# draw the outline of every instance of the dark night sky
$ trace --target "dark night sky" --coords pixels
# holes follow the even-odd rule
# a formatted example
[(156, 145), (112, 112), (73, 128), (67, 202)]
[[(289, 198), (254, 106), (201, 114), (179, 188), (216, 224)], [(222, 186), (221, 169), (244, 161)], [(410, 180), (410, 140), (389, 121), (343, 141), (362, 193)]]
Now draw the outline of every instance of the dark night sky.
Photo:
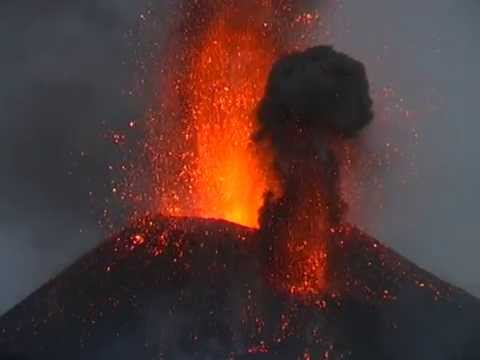
[[(125, 127), (130, 120), (141, 117), (145, 102), (142, 96), (125, 96), (132, 85), (138, 24), (146, 1), (108, 0), (93, 1), (57, 0), (42, 2), (31, 0), (5, 0), (0, 3), (0, 79), (0, 284), (0, 313), (7, 309), (95, 244), (102, 238), (102, 230), (97, 226), (99, 204), (93, 205), (88, 193), (92, 191), (98, 200), (108, 196), (111, 175), (106, 165), (119, 160), (118, 150), (102, 136), (110, 129)], [(477, 195), (475, 191), (480, 180), (478, 157), (477, 87), (480, 82), (480, 50), (478, 46), (480, 7), (475, 0), (428, 0), (424, 1), (342, 0), (327, 15), (334, 45), (365, 62), (375, 90), (391, 85), (416, 114), (415, 124), (420, 135), (418, 145), (413, 146), (399, 114), (391, 113), (390, 140), (415, 156), (414, 171), (406, 159), (400, 159), (385, 170), (385, 209), (379, 210), (375, 205), (366, 210), (362, 220), (371, 232), (421, 265), (479, 295), (478, 264)], [(384, 144), (384, 134), (373, 125), (367, 137), (368, 151), (379, 152)], [(159, 10), (159, 21), (168, 12)], [(398, 179), (409, 178), (406, 185)]]

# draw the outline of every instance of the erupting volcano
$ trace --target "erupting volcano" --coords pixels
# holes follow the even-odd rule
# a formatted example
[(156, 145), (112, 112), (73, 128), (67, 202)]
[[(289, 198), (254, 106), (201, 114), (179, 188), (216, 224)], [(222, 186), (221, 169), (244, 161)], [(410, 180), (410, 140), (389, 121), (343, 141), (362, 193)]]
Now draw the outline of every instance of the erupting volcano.
[[(269, 212), (265, 199), (281, 198), (283, 193), (300, 190), (286, 189), (291, 185), (278, 170), (278, 146), (267, 133), (271, 128), (266, 110), (268, 101), (260, 102), (265, 95), (269, 73), (273, 64), (280, 56), (305, 47), (319, 16), (289, 0), (245, 2), (219, 1), (195, 2), (184, 4), (184, 17), (179, 27), (180, 40), (170, 43), (170, 54), (166, 62), (167, 74), (163, 72), (164, 87), (175, 90), (160, 99), (161, 113), (153, 116), (149, 122), (148, 155), (154, 170), (154, 196), (156, 207), (151, 211), (173, 216), (190, 216), (225, 220), (258, 229), (260, 219), (266, 220), (260, 211)], [(289, 219), (285, 233), (295, 232), (286, 243), (290, 253), (274, 256), (297, 258), (296, 265), (285, 274), (289, 279), (288, 291), (296, 293), (318, 291), (323, 287), (326, 256), (326, 237), (336, 224), (330, 223), (327, 206), (319, 203), (325, 200), (333, 206), (337, 199), (328, 199), (323, 195), (332, 190), (332, 198), (337, 197), (338, 189), (330, 185), (330, 169), (321, 176), (308, 171), (306, 167), (296, 167), (296, 171), (307, 172), (302, 178), (312, 180), (299, 186), (303, 189), (295, 195), (306, 209), (292, 215), (296, 219)], [(313, 140), (306, 139), (308, 129), (294, 123), (297, 119), (289, 118), (290, 125), (281, 130), (292, 136), (290, 143), (295, 149), (298, 141), (311, 149)], [(172, 134), (165, 133), (163, 120), (165, 115), (179, 114)], [(313, 165), (320, 158), (312, 159), (302, 150), (295, 155), (300, 162)], [(329, 94), (321, 101), (324, 106), (336, 101)], [(315, 181), (326, 186), (321, 191), (318, 186), (310, 187)], [(270, 89), (273, 82), (278, 81), (278, 75), (270, 78)], [(331, 92), (337, 89), (325, 89)]]
[(0, 348), (29, 358), (126, 359), (453, 359), (478, 359), (480, 307), (478, 300), (430, 275), (343, 220), (347, 205), (340, 191), (343, 155), (340, 148), (367, 128), (373, 118), (367, 75), (363, 64), (329, 46), (308, 47), (309, 32), (318, 17), (293, 0), (225, 1), (191, 1), (182, 4), (183, 16), (172, 36), (160, 75), (165, 91), (158, 100), (158, 109), (149, 113), (145, 150), (153, 174), (147, 198), (152, 202), (149, 216), (136, 216), (130, 226), (96, 249), (0, 319)]

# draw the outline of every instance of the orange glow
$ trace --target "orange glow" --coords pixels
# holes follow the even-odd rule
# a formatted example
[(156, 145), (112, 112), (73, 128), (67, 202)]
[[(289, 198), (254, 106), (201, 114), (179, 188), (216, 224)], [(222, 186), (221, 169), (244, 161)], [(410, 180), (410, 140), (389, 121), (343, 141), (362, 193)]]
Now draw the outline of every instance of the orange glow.
[(275, 48), (258, 31), (255, 27), (238, 28), (229, 24), (229, 18), (218, 17), (210, 26), (199, 50), (192, 59), (192, 67), (187, 79), (187, 101), (190, 105), (189, 114), (196, 142), (195, 177), (193, 184), (194, 197), (193, 201), (201, 216), (209, 218), (220, 218), (251, 227), (258, 227), (258, 210), (262, 206), (264, 193), (271, 187), (268, 183), (266, 173), (255, 152), (251, 137), (255, 129), (255, 109), (263, 94), (266, 78), (275, 56)]
[[(219, 2), (209, 0), (199, 8), (193, 6), (198, 16), (187, 15), (180, 33), (185, 38), (172, 41), (162, 70), (161, 89), (172, 89), (161, 95), (160, 114), (153, 114), (147, 125), (148, 136), (146, 150), (154, 172), (153, 196), (156, 208), (152, 211), (175, 216), (193, 216), (226, 220), (253, 228), (258, 228), (258, 214), (263, 202), (264, 194), (268, 191), (276, 192), (276, 181), (267, 164), (268, 155), (264, 152), (260, 155), (251, 138), (256, 128), (256, 107), (262, 97), (271, 66), (280, 53), (287, 50), (283, 31), (292, 29), (293, 25), (283, 15), (294, 11), (280, 0), (275, 6), (269, 1), (254, 1), (247, 5), (232, 1)], [(212, 6), (212, 15), (203, 6)]]
[(326, 251), (313, 250), (310, 254), (305, 255), (298, 263), (293, 264), (297, 267), (290, 270), (290, 278), (287, 278), (288, 292), (293, 295), (304, 297), (304, 296), (317, 295), (326, 287), (325, 271), (326, 263)]

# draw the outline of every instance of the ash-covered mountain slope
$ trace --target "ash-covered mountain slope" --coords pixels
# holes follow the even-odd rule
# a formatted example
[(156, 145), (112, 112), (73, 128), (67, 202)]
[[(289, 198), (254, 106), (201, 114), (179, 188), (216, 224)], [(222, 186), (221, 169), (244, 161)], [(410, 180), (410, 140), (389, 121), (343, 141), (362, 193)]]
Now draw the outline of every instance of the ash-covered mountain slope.
[(0, 359), (326, 359), (480, 359), (480, 302), (466, 293), (448, 285), (417, 267), (356, 229), (346, 226), (336, 231), (331, 240), (335, 247), (328, 261), (328, 285), (321, 293), (302, 296), (290, 294), (271, 281), (270, 269), (264, 265), (259, 232), (223, 221), (192, 219), (175, 219), (159, 217), (140, 221), (94, 250), (0, 318)]

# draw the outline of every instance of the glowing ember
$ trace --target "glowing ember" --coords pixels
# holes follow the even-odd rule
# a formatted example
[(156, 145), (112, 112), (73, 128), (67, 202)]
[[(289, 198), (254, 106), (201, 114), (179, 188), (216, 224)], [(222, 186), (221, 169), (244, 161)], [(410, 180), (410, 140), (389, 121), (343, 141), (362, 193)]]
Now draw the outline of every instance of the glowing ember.
[(324, 277), (326, 260), (326, 252), (315, 251), (303, 259), (299, 265), (299, 278), (292, 281), (289, 285), (289, 292), (293, 295), (315, 295), (325, 288), (325, 281)]
[(136, 234), (135, 236), (134, 234), (132, 241), (134, 245), (138, 246), (142, 245), (145, 241), (144, 237), (140, 234)]
[(326, 272), (327, 264), (327, 245), (329, 229), (323, 215), (325, 211), (318, 202), (307, 201), (301, 205), (301, 209), (297, 209), (293, 219), (283, 222), (280, 226), (279, 237), (274, 240), (272, 252), (272, 262), (269, 267), (272, 284), (278, 290), (298, 297), (305, 298), (320, 294), (324, 291), (327, 286)]

